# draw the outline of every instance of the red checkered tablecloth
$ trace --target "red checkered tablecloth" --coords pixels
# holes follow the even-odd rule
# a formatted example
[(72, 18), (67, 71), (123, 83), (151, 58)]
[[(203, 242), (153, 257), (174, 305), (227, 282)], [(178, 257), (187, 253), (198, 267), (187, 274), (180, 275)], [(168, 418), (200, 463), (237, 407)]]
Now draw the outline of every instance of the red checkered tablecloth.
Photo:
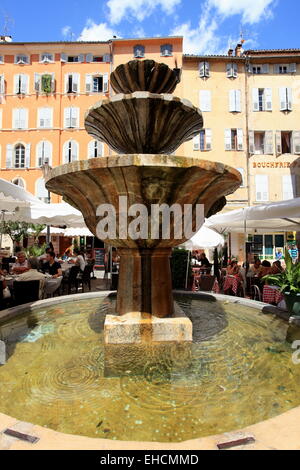
[(263, 291), (263, 301), (264, 303), (275, 304), (277, 305), (279, 303), (283, 300), (283, 296), (279, 289), (273, 286), (265, 285)]
[(223, 289), (224, 293), (231, 288), (234, 293), (236, 296), (239, 284), (240, 281), (238, 277), (232, 276), (226, 276), (225, 279), (224, 286), (223, 284)]

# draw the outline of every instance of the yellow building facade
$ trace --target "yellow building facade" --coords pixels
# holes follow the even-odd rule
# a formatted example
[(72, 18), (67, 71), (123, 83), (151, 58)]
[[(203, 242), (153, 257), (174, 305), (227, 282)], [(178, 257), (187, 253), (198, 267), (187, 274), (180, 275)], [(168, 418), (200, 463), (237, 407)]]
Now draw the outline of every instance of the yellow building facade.
[[(47, 198), (41, 167), (47, 161), (52, 167), (75, 160), (111, 155), (111, 150), (107, 146), (90, 138), (84, 128), (84, 118), (86, 110), (97, 101), (107, 98), (113, 94), (109, 81), (109, 74), (120, 64), (135, 59), (151, 59), (166, 63), (172, 68), (182, 68), (182, 79), (175, 92), (177, 96), (186, 98), (202, 110), (204, 121), (204, 128), (200, 135), (180, 147), (175, 154), (222, 162), (237, 168), (243, 176), (243, 184), (233, 195), (229, 196), (226, 211), (252, 205), (292, 198), (300, 194), (299, 172), (300, 168), (300, 50), (260, 51), (243, 51), (241, 45), (222, 56), (191, 56), (183, 54), (183, 38), (178, 37), (139, 39), (113, 39), (109, 41), (85, 42), (15, 43), (4, 37), (0, 46), (0, 177), (20, 185), (43, 200)], [(274, 257), (277, 249), (286, 244), (286, 236), (282, 234), (266, 234), (259, 237), (254, 234), (255, 242), (251, 249), (262, 257)], [(245, 258), (245, 234), (231, 234), (231, 253), (241, 259)], [(50, 195), (53, 202), (59, 202), (58, 196)]]

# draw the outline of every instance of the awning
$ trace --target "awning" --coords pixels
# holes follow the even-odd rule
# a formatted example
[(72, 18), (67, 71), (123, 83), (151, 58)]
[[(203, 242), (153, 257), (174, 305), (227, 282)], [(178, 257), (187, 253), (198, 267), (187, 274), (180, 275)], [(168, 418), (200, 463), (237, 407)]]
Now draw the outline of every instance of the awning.
[(213, 216), (206, 221), (205, 226), (221, 233), (229, 232), (248, 233), (263, 233), (268, 231), (277, 232), (281, 232), (300, 231), (300, 198), (296, 198), (291, 200), (278, 202), (265, 205), (253, 206)]

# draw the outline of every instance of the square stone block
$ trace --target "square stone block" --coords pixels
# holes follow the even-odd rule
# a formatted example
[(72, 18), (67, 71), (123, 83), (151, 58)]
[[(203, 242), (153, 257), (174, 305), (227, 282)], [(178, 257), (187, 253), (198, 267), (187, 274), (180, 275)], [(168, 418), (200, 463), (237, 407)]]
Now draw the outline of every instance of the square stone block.
[(192, 323), (176, 303), (173, 316), (165, 318), (152, 317), (148, 319), (142, 318), (141, 312), (132, 312), (122, 316), (112, 315), (107, 315), (105, 320), (104, 329), (104, 340), (105, 344), (141, 344), (145, 343), (188, 342), (192, 342), (193, 336), (193, 332)]

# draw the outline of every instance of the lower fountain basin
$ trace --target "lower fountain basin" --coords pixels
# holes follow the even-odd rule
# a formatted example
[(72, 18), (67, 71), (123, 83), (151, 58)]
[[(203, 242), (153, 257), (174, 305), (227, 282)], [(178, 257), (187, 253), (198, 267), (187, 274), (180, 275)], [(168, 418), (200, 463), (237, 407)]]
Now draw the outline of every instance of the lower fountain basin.
[(25, 307), (24, 314), (0, 325), (0, 339), (6, 341), (8, 356), (7, 363), (0, 367), (0, 412), (21, 420), (35, 423), (61, 432), (115, 440), (178, 442), (240, 428), (278, 415), (300, 404), (299, 392), (300, 368), (291, 361), (292, 351), (289, 326), (283, 321), (262, 314), (260, 304), (248, 303), (256, 308), (241, 306), (235, 299), (212, 296), (199, 297), (193, 295), (177, 296), (176, 300), (193, 323), (194, 336), (191, 350), (178, 344), (155, 347), (157, 345), (140, 346), (129, 356), (126, 350), (127, 363), (110, 375), (105, 372), (105, 351), (103, 341), (103, 321), (113, 302), (107, 295), (86, 295), (82, 300), (76, 300), (76, 296), (41, 302), (38, 309)]

